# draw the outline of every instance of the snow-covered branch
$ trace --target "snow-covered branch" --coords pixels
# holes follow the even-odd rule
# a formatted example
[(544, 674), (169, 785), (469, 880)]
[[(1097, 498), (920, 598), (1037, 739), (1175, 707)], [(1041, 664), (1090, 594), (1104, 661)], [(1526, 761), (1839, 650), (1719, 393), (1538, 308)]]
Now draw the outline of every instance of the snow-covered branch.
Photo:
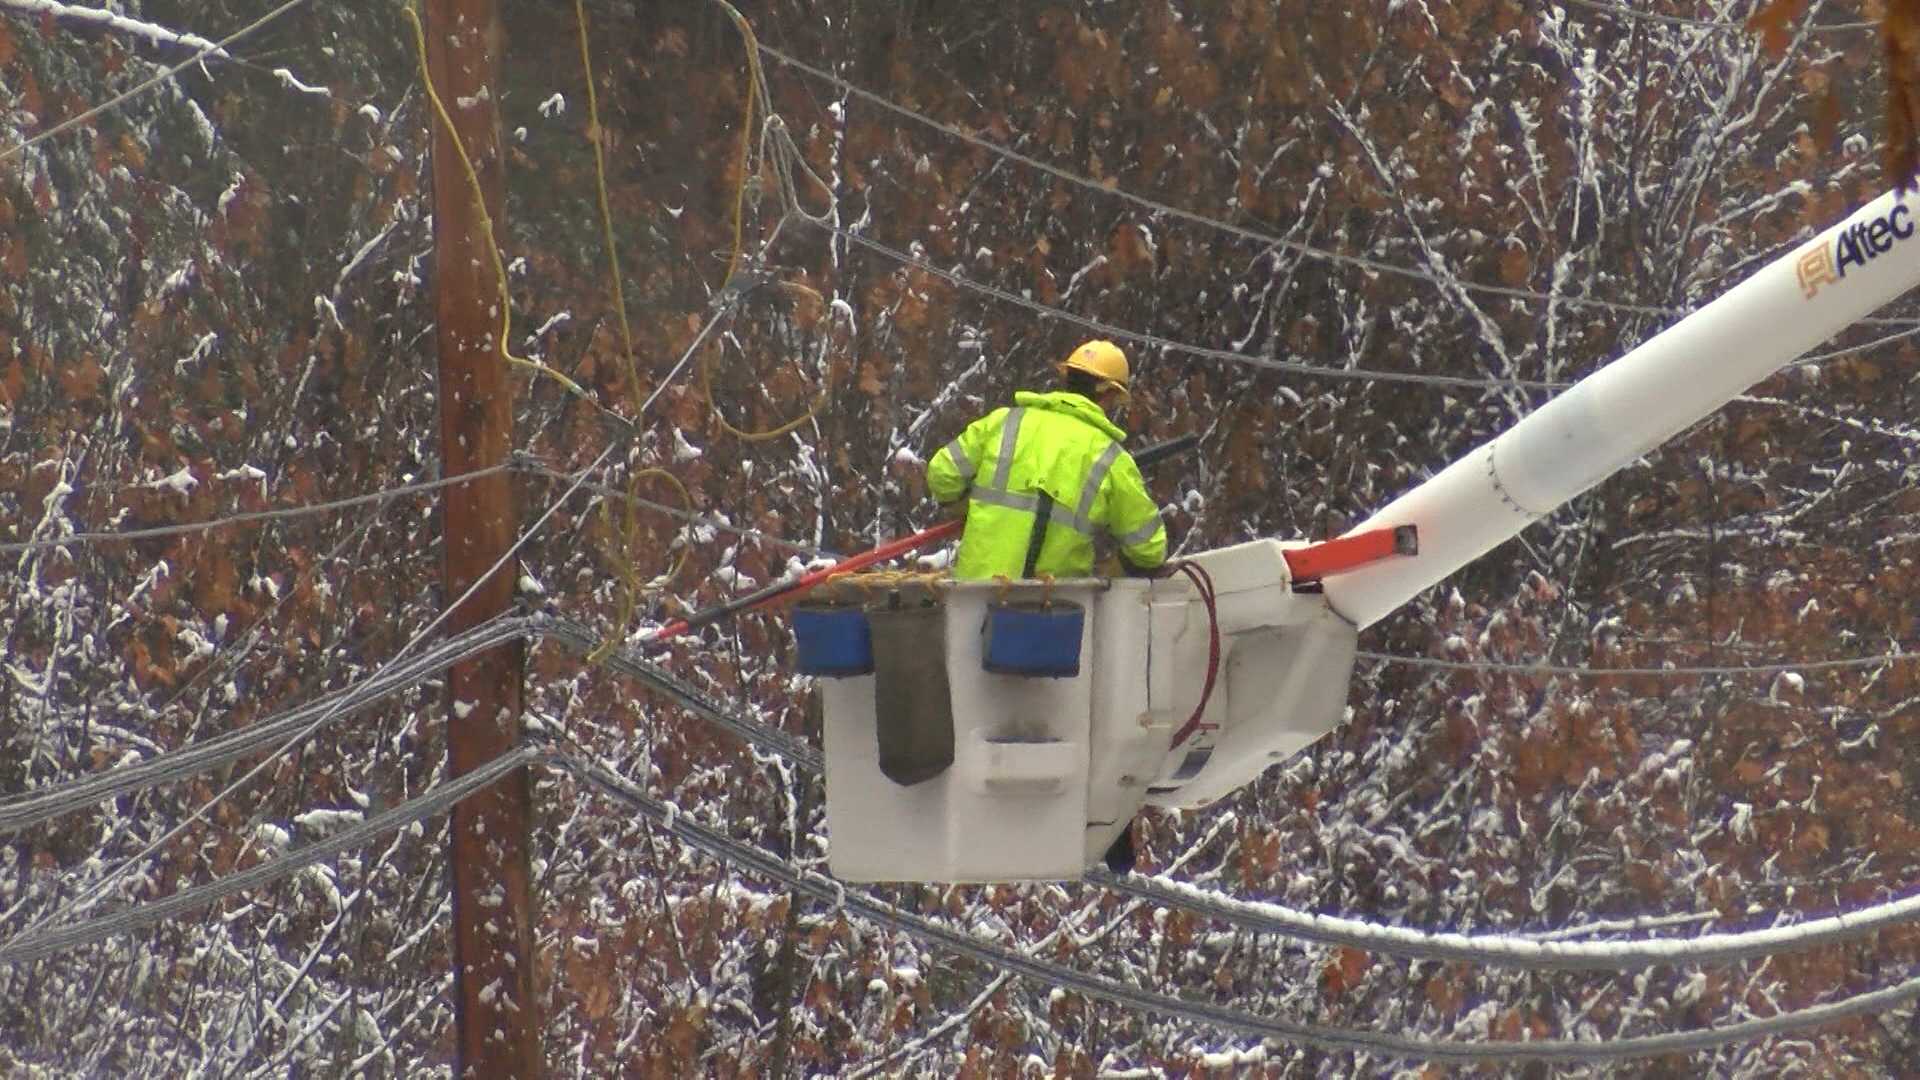
[(157, 24), (132, 18), (104, 9), (57, 2), (57, 0), (0, 0), (0, 9), (24, 15), (42, 15), (91, 25), (144, 38), (156, 44), (194, 49), (218, 59), (231, 60), (231, 56), (216, 43), (192, 33), (176, 31)]

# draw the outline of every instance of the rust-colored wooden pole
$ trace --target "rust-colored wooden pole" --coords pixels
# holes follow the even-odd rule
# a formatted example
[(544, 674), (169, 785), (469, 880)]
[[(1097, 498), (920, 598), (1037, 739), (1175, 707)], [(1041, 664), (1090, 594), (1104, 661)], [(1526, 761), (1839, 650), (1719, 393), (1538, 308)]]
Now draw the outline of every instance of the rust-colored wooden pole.
[[(539, 1075), (541, 1061), (532, 954), (529, 852), (530, 790), (525, 771), (520, 771), (457, 804), (452, 813), (451, 840), (456, 1077), (531, 1078)], [(435, 123), (432, 155), (435, 250), (434, 270), (443, 466), (448, 476), (484, 468), (505, 461), (512, 441), (512, 380), (496, 346), (501, 298), (474, 190), (445, 128)], [(495, 0), (425, 0), (430, 76), (475, 167), (488, 211), (498, 229), (503, 209), (503, 176), (497, 108), (501, 39)], [(461, 776), (513, 747), (521, 732), (523, 646), (515, 642), (453, 666), (447, 673), (449, 773)], [(500, 473), (445, 489), (443, 498), (444, 580), (448, 602), (467, 593), (512, 547), (518, 523), (509, 473)], [(518, 562), (509, 559), (451, 614), (446, 630), (457, 634), (511, 607)]]

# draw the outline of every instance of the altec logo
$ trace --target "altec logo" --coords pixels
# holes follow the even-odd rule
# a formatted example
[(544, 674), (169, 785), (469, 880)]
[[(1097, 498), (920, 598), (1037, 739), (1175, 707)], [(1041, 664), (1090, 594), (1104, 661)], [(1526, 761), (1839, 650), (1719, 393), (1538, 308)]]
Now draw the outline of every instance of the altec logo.
[(1796, 263), (1798, 279), (1806, 298), (1813, 299), (1822, 284), (1837, 284), (1844, 279), (1850, 266), (1862, 266), (1892, 249), (1899, 242), (1915, 235), (1915, 222), (1908, 206), (1902, 202), (1880, 217), (1856, 222), (1841, 232), (1831, 245), (1824, 244), (1802, 255)]

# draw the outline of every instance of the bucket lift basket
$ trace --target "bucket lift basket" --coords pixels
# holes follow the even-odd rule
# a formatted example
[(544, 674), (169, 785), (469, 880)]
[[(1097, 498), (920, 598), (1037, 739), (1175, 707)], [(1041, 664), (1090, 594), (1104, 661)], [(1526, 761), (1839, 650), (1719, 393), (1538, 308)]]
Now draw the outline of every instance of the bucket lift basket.
[(1290, 589), (1280, 542), (1256, 541), (1196, 557), (1213, 577), (1223, 652), (1220, 678), (1205, 707), (1203, 735), (1171, 744), (1200, 701), (1209, 638), (1206, 609), (1185, 579), (1084, 579), (1050, 582), (840, 581), (794, 615), (802, 670), (821, 677), (831, 869), (842, 880), (960, 882), (1077, 879), (1102, 857), (1143, 805), (1194, 806), (1211, 802), (1331, 729), (1343, 715), (1355, 644), (1354, 628), (1329, 610), (1322, 596)]

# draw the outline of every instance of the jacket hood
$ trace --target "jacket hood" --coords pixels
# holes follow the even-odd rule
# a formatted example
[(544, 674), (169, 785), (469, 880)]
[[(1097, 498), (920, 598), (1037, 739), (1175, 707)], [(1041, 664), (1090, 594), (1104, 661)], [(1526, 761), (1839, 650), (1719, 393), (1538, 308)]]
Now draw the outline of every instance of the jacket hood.
[(1098, 404), (1081, 394), (1068, 391), (1040, 393), (1019, 390), (1014, 396), (1016, 405), (1041, 409), (1073, 417), (1103, 432), (1117, 442), (1125, 441), (1127, 432), (1110, 420)]

